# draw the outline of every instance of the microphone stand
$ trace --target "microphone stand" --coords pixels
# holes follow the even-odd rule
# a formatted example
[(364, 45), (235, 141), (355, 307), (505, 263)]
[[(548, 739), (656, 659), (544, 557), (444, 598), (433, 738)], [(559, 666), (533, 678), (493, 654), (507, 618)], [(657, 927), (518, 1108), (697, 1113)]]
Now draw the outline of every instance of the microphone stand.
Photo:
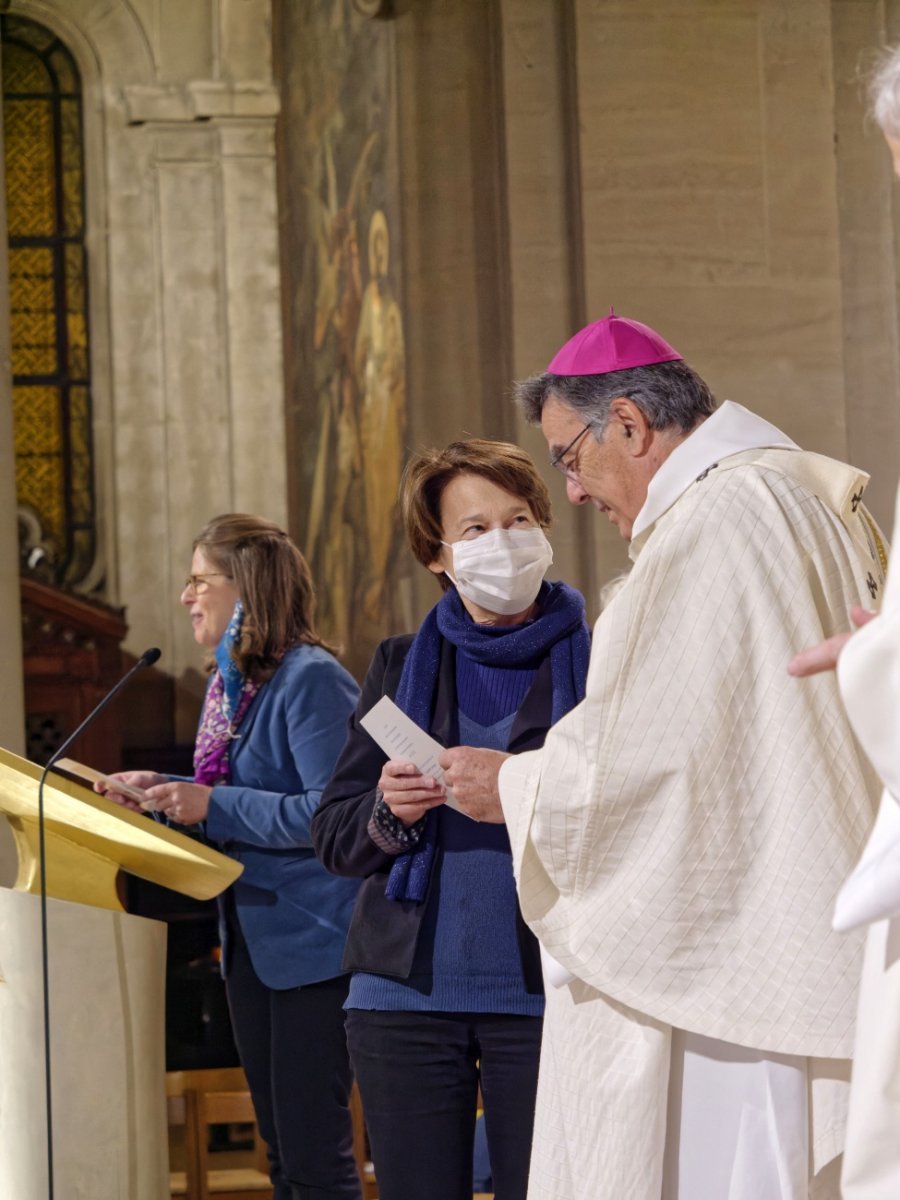
[(148, 649), (52, 755), (43, 769), (38, 785), (38, 812), (42, 980), (47, 1138), (48, 1200), (54, 1200), (54, 1180), (50, 1027), (48, 935), (44, 803), (44, 786), (48, 774), (55, 764), (84, 731), (106, 707), (137, 671), (156, 662), (162, 654), (158, 648)]

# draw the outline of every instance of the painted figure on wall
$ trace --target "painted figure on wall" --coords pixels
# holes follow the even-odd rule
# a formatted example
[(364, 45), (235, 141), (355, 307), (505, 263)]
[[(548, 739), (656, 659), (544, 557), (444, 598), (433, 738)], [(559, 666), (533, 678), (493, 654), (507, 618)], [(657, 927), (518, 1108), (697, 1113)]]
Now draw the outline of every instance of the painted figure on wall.
[(359, 418), (359, 392), (354, 365), (355, 344), (362, 301), (362, 283), (357, 228), (357, 200), (366, 163), (377, 136), (373, 134), (365, 144), (344, 205), (338, 205), (336, 177), (330, 140), (326, 138), (322, 146), (327, 194), (325, 203), (313, 192), (317, 285), (314, 317), (313, 354), (318, 437), (305, 544), (308, 555), (319, 567), (323, 598), (331, 633), (344, 643), (350, 637), (354, 579), (358, 574), (359, 554), (365, 562), (365, 547), (358, 547), (356, 534), (364, 508), (353, 488), (362, 477)]
[(368, 245), (369, 281), (365, 289), (356, 340), (355, 367), (361, 402), (360, 433), (365, 501), (365, 517), (368, 547), (368, 575), (363, 603), (366, 616), (376, 622), (383, 609), (383, 593), (395, 526), (396, 499), (402, 470), (406, 412), (405, 367), (402, 313), (393, 295), (388, 276), (390, 238), (385, 214), (378, 208), (370, 221)]
[[(298, 220), (287, 231), (289, 273), (293, 275), (289, 353), (292, 401), (289, 423), (294, 447), (295, 503), (299, 535), (319, 585), (319, 618), (326, 635), (345, 644), (348, 664), (362, 669), (380, 638), (410, 623), (403, 604), (405, 563), (398, 561), (395, 512), (397, 492), (405, 455), (406, 397), (404, 321), (400, 293), (397, 143), (395, 120), (392, 33), (383, 22), (367, 21), (353, 10), (350, 0), (320, 0), (319, 4), (280, 7), (285, 58), (285, 161)], [(290, 46), (303, 46), (303, 54), (290, 54)]]

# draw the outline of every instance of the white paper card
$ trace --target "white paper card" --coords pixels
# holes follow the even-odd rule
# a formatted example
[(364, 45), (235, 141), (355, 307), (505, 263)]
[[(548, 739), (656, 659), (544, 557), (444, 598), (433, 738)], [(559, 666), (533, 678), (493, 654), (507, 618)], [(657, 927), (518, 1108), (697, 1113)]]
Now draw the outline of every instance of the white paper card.
[(399, 708), (389, 697), (383, 696), (359, 722), (389, 758), (411, 761), (423, 775), (432, 776), (445, 787), (447, 805), (457, 811), (462, 812), (451, 791), (444, 781), (444, 773), (438, 763), (438, 757), (444, 748), (426, 733)]
[(125, 783), (84, 764), (68, 758), (61, 758), (54, 766), (89, 783), (101, 782), (111, 789), (137, 802), (144, 811), (151, 812), (156, 811), (156, 801), (149, 797), (144, 790)]

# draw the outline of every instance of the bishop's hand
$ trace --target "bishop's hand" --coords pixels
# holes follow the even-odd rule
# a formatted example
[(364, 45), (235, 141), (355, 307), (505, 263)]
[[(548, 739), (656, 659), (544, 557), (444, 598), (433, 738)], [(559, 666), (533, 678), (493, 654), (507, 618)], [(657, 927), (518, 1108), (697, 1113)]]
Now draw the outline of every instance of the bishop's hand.
[(500, 800), (498, 781), (500, 766), (510, 755), (500, 751), (463, 746), (445, 750), (439, 757), (438, 762), (444, 772), (444, 777), (462, 811), (478, 821), (503, 824), (505, 820)]
[[(804, 677), (835, 669), (841, 652), (853, 635), (853, 630), (832, 637), (795, 655), (788, 666), (788, 673), (798, 677)], [(878, 614), (855, 605), (851, 610), (851, 621), (857, 629), (873, 620)]]

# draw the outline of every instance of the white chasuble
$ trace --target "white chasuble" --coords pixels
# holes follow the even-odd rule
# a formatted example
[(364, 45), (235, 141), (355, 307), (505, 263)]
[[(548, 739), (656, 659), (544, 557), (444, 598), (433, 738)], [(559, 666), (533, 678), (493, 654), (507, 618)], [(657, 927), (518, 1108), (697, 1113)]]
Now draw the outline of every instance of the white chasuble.
[[(855, 634), (839, 659), (838, 673), (842, 695), (855, 731), (885, 785), (876, 825), (860, 860), (841, 892), (835, 912), (835, 927), (845, 930), (869, 925), (859, 1002), (850, 1107), (842, 1183), (845, 1200), (893, 1200), (900, 1195), (900, 735), (900, 564), (895, 553), (880, 617)], [(894, 532), (900, 531), (900, 497), (899, 493)]]
[[(508, 758), (501, 771), (500, 787), (524, 917), (554, 960), (576, 978), (548, 996), (529, 1197), (537, 1200), (661, 1200), (673, 1029), (800, 1062), (810, 1103), (809, 1178), (842, 1150), (841, 1069), (819, 1071), (804, 1060), (850, 1057), (862, 938), (838, 936), (830, 927), (830, 907), (871, 826), (878, 786), (853, 737), (830, 676), (798, 681), (785, 670), (795, 650), (848, 627), (849, 606), (870, 601), (884, 584), (876, 532), (860, 501), (866, 477), (844, 465), (793, 449), (783, 434), (738, 406), (726, 404), (675, 450), (654, 479), (631, 545), (633, 572), (596, 624), (585, 700), (550, 730), (543, 750)], [(733, 1191), (738, 1200), (794, 1200), (795, 1191), (780, 1194)], [(772, 1097), (792, 1092), (785, 1075)]]

